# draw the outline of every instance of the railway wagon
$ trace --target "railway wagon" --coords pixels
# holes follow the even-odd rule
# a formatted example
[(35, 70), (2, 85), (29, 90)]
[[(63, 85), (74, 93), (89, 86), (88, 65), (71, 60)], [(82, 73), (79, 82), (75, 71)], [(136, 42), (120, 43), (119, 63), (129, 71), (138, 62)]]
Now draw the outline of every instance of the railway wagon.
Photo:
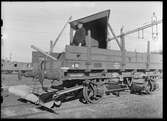
[[(112, 50), (107, 48), (108, 41), (107, 40), (107, 32), (108, 24), (107, 26), (110, 11), (108, 10), (83, 18), (70, 22), (70, 45), (66, 45), (65, 50), (64, 52), (60, 53), (51, 53), (52, 56), (58, 59), (57, 61), (48, 58), (48, 59), (44, 65), (45, 70), (46, 74), (46, 78), (49, 78), (49, 75), (54, 75), (54, 73), (57, 73), (57, 70), (62, 70), (64, 74), (59, 74), (66, 76), (71, 74), (72, 75), (83, 75), (88, 71), (90, 75), (102, 74), (100, 73), (110, 74), (110, 72), (120, 72), (124, 67), (124, 72), (129, 71), (137, 70), (141, 71), (152, 70), (150, 71), (157, 70), (162, 70), (162, 55), (158, 54), (147, 53), (131, 52), (127, 51), (125, 54), (124, 64), (123, 62), (122, 53), (120, 50)], [(76, 28), (76, 24), (79, 22), (82, 22), (84, 27), (85, 28), (87, 32), (86, 41), (86, 46), (80, 46), (82, 47), (72, 45), (73, 37), (73, 32)], [(34, 66), (39, 64), (40, 60), (46, 60), (46, 56), (39, 52), (33, 51), (32, 54), (32, 62)], [(93, 43), (92, 39), (98, 42), (98, 46), (94, 47), (92, 43)], [(88, 30), (90, 33), (90, 35), (88, 35)], [(90, 40), (90, 46), (89, 43), (89, 38)]]
[[(65, 52), (61, 53), (52, 53), (52, 54), (56, 59), (58, 56), (58, 60), (57, 62), (56, 62), (52, 60), (47, 60), (44, 66), (46, 73), (46, 78), (49, 78), (49, 74), (52, 75), (51, 73), (57, 73), (57, 69), (59, 70), (63, 70), (64, 76), (68, 75), (69, 77), (71, 73), (71, 75), (76, 76), (80, 74), (83, 75), (88, 71), (93, 75), (100, 74), (102, 73), (109, 74), (113, 72), (121, 72), (122, 68), (122, 59), (121, 52), (118, 50), (114, 50), (95, 48), (91, 48), (90, 56), (89, 58), (87, 50), (88, 51), (86, 47), (82, 47), (66, 45)], [(158, 70), (162, 70), (162, 55), (158, 54), (150, 54), (150, 58), (149, 67), (148, 64), (148, 57), (147, 53), (146, 53), (127, 52), (126, 55), (126, 59), (125, 70), (122, 72), (137, 70), (145, 71), (149, 69), (149, 70), (153, 71)], [(36, 65), (41, 61), (39, 60), (45, 59), (45, 56), (39, 52), (34, 51), (32, 55), (33, 59), (32, 61), (34, 65)], [(90, 63), (88, 63), (88, 59), (90, 59)], [(58, 68), (58, 63), (59, 61), (59, 69)]]
[[(148, 83), (145, 86), (145, 91), (149, 92), (154, 90), (151, 88), (149, 88), (152, 81), (151, 75), (146, 74), (149, 72), (154, 72), (158, 70), (162, 70), (162, 55), (157, 54), (145, 53), (130, 52), (126, 51), (124, 52), (117, 50), (111, 50), (107, 48), (108, 40), (108, 25), (110, 10), (106, 10), (80, 19), (75, 20), (70, 22), (70, 45), (66, 45), (64, 52), (58, 53), (52, 52), (49, 54), (45, 52), (34, 46), (31, 47), (37, 51), (32, 51), (32, 64), (34, 73), (34, 78), (38, 80), (42, 86), (42, 91), (36, 95), (37, 92), (32, 92), (38, 97), (29, 99), (34, 102), (49, 108), (53, 107), (59, 103), (60, 104), (68, 95), (72, 95), (79, 98), (82, 102), (87, 103), (96, 103), (101, 100), (104, 94), (109, 94), (111, 93), (119, 96), (119, 92), (124, 90), (131, 89), (132, 81), (135, 79), (143, 80)], [(86, 31), (86, 44), (83, 46), (77, 46), (73, 45), (73, 33), (76, 29), (76, 25), (81, 21)], [(46, 88), (43, 82), (46, 79), (52, 80), (51, 86)], [(137, 78), (134, 71), (142, 71), (143, 75), (139, 74)]]
[(32, 70), (31, 65), (31, 63), (20, 62), (12, 61), (1, 60), (1, 71), (2, 73), (6, 73), (19, 72), (20, 71), (24, 73), (28, 71), (31, 71)]

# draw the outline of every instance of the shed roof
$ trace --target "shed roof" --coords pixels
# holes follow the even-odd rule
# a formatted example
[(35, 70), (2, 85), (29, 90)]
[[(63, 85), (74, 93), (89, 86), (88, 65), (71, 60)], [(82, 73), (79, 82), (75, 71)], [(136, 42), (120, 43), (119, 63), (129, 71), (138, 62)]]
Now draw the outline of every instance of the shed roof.
[(99, 12), (98, 13), (87, 16), (83, 18), (78, 19), (70, 22), (71, 27), (74, 29), (75, 29), (78, 22), (82, 22), (83, 24), (86, 23), (99, 19), (105, 17), (109, 18), (110, 10), (107, 10)]

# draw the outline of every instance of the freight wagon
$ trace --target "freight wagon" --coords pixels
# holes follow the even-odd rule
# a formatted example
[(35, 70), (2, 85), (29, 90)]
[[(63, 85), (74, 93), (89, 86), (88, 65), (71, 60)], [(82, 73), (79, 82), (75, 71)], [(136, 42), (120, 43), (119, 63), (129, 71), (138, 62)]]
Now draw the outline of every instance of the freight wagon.
[[(42, 91), (37, 93), (38, 92), (33, 92), (30, 97), (23, 97), (31, 101), (46, 107), (50, 108), (61, 103), (68, 95), (72, 95), (79, 98), (82, 102), (87, 103), (96, 103), (102, 99), (103, 95), (112, 93), (119, 96), (119, 92), (125, 90), (129, 89), (133, 92), (136, 92), (135, 87), (138, 82), (135, 82), (136, 80), (141, 82), (145, 85), (142, 85), (140, 91), (143, 90), (147, 93), (150, 93), (156, 89), (152, 88), (155, 87), (154, 81), (155, 79), (155, 73), (162, 71), (162, 55), (158, 54), (152, 54), (148, 51), (147, 53), (143, 53), (126, 51), (112, 50), (107, 48), (108, 40), (108, 26), (110, 10), (107, 10), (76, 20), (70, 22), (70, 45), (66, 45), (64, 52), (60, 53), (51, 52), (50, 54), (34, 46), (30, 46), (34, 49), (38, 51), (32, 51), (32, 62), (33, 70), (32, 74), (36, 80), (40, 82), (42, 86)], [(73, 33), (76, 29), (76, 25), (81, 21), (86, 31), (86, 44), (83, 46), (77, 46), (73, 45)], [(46, 87), (42, 82), (46, 79), (52, 80), (51, 87)]]

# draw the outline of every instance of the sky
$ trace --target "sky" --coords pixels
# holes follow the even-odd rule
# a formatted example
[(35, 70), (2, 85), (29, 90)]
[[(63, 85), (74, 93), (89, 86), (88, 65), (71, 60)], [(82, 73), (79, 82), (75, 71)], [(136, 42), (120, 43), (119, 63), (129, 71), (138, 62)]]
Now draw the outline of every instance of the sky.
[[(68, 18), (72, 15), (72, 20), (78, 19), (104, 10), (110, 9), (110, 13), (109, 22), (114, 31), (116, 35), (120, 35), (120, 28), (124, 25), (124, 32), (135, 29), (136, 28), (142, 26), (151, 22), (151, 18), (154, 11), (158, 20), (163, 19), (162, 12), (162, 2), (1, 2), (1, 17), (3, 21), (3, 26), (1, 27), (1, 31), (3, 38), (3, 44), (1, 45), (2, 53), (2, 57), (7, 59), (11, 55), (13, 61), (27, 62), (31, 62), (32, 58), (32, 51), (35, 51), (29, 46), (34, 45), (44, 50), (49, 52), (50, 40), (54, 41), (60, 32)], [(146, 52), (147, 48), (147, 41), (150, 41), (151, 51), (155, 51), (162, 50), (162, 44), (163, 46), (162, 37), (162, 28), (163, 24), (162, 23), (158, 25), (158, 38), (154, 40), (152, 38), (152, 28), (144, 29), (144, 39), (138, 39), (138, 32), (125, 36), (125, 46), (127, 51), (131, 51)], [(69, 24), (65, 29), (63, 33), (57, 43), (54, 49), (54, 52), (60, 52), (64, 51), (66, 45), (69, 45), (70, 39)], [(115, 40), (114, 40), (108, 43), (109, 50), (110, 49), (120, 50)], [(112, 34), (108, 36), (113, 37)]]

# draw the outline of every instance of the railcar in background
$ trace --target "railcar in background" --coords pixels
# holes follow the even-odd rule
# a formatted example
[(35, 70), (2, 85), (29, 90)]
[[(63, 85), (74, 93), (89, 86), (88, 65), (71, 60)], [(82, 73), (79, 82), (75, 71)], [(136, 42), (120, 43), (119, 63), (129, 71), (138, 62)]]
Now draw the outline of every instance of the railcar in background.
[(32, 70), (32, 66), (31, 63), (22, 62), (12, 61), (1, 59), (1, 73), (9, 74), (14, 73), (18, 73), (19, 71), (23, 73), (28, 72), (26, 71), (31, 71)]

